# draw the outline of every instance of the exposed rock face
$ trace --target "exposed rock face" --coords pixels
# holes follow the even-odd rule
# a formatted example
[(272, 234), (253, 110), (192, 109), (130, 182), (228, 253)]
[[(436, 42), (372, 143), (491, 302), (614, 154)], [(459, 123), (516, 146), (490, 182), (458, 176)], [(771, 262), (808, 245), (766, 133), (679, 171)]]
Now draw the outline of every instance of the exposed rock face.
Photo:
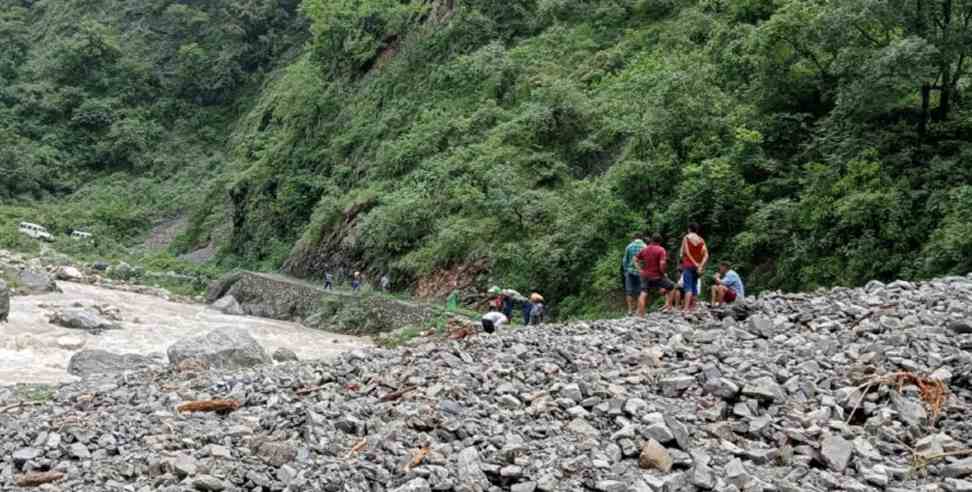
[(201, 360), (206, 362), (210, 368), (230, 369), (251, 367), (256, 365), (268, 363), (270, 359), (262, 346), (251, 336), (245, 332), (229, 329), (218, 329), (197, 337), (181, 340), (170, 346), (167, 352), (170, 364), (177, 365), (186, 360)]
[(98, 374), (105, 374), (137, 370), (160, 366), (159, 361), (146, 356), (134, 354), (117, 354), (101, 350), (84, 350), (74, 354), (70, 359), (67, 371), (71, 374), (82, 377)]
[(11, 292), (7, 285), (4, 281), (0, 280), (0, 322), (7, 322), (10, 310), (10, 298)]
[(104, 318), (93, 311), (86, 308), (78, 307), (68, 307), (55, 310), (50, 317), (50, 322), (54, 324), (68, 328), (84, 330), (93, 333), (99, 333), (105, 330), (120, 329), (120, 325), (110, 320)]
[(428, 305), (412, 303), (379, 295), (365, 295), (336, 291), (324, 291), (321, 286), (299, 280), (273, 275), (248, 272), (233, 272), (210, 284), (206, 299), (218, 309), (228, 306), (232, 310), (232, 302), (226, 298), (231, 297), (237, 301), (243, 314), (280, 320), (299, 321), (308, 326), (335, 332), (357, 335), (382, 333), (406, 326), (426, 326), (441, 316), (441, 312)]
[[(370, 349), (350, 352), (333, 362), (312, 361), (225, 370), (182, 372), (167, 368), (87, 380), (60, 387), (50, 403), (0, 413), (0, 489), (13, 488), (16, 474), (34, 470), (65, 470), (57, 490), (262, 490), (619, 491), (917, 491), (966, 490), (972, 474), (972, 457), (956, 455), (931, 459), (924, 474), (911, 473), (915, 456), (932, 457), (965, 449), (972, 440), (972, 336), (948, 328), (972, 314), (972, 276), (920, 283), (873, 284), (867, 289), (836, 289), (811, 295), (766, 294), (747, 302), (745, 310), (714, 310), (688, 316), (654, 314), (645, 319), (591, 321), (517, 329), (503, 334), (421, 344), (395, 350)], [(225, 399), (239, 400), (241, 408), (226, 415), (173, 415), (172, 407), (186, 400)], [(926, 388), (934, 386), (930, 375), (947, 382), (949, 392), (939, 413), (911, 380), (881, 379), (902, 374), (918, 376)], [(199, 348), (216, 343), (195, 339), (185, 343)]]

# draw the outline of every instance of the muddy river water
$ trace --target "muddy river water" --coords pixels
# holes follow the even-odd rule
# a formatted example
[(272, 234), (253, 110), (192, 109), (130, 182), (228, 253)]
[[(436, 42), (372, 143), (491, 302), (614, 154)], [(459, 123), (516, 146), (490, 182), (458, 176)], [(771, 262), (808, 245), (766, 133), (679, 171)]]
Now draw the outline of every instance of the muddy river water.
[[(251, 317), (226, 315), (202, 305), (171, 302), (155, 296), (118, 291), (84, 284), (58, 282), (64, 293), (12, 297), (9, 322), (0, 326), (0, 385), (18, 383), (54, 383), (76, 379), (65, 371), (69, 360), (76, 351), (84, 349), (101, 349), (113, 352), (143, 354), (164, 353), (171, 344), (182, 338), (199, 334), (214, 328), (225, 327), (247, 331), (270, 352), (280, 347), (291, 349), (302, 359), (327, 359), (349, 350), (366, 346), (368, 342), (364, 339), (309, 329), (294, 323)], [(77, 302), (85, 306), (110, 305), (120, 309), (122, 321), (120, 330), (111, 330), (95, 335), (50, 324), (46, 318), (53, 306), (66, 306)]]

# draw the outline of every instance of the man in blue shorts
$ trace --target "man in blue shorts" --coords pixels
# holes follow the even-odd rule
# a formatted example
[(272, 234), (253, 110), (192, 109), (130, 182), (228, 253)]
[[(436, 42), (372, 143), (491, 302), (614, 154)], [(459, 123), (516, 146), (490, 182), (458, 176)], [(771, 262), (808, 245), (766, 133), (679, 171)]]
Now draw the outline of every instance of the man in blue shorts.
[(636, 234), (626, 248), (622, 261), (622, 269), (624, 280), (624, 286), (628, 310), (628, 315), (632, 316), (635, 312), (641, 291), (641, 279), (638, 267), (635, 263), (635, 259), (640, 252), (647, 246), (642, 238), (641, 234)]

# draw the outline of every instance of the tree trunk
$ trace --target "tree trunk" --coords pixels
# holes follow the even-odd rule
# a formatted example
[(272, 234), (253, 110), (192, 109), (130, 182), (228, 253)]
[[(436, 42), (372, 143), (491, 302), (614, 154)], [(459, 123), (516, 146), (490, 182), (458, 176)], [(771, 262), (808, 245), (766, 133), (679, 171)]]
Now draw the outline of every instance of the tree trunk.
[(926, 133), (929, 109), (931, 86), (927, 82), (922, 85), (921, 90), (922, 107), (921, 116), (919, 127), (919, 136), (923, 139)]

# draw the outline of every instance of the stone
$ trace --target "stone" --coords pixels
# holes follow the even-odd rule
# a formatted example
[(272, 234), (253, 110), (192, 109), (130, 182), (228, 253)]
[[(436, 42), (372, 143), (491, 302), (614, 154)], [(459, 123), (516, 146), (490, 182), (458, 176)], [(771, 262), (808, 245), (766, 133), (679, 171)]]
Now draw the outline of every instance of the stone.
[(292, 466), (288, 464), (284, 464), (278, 468), (277, 473), (277, 477), (280, 482), (286, 485), (290, 484), (297, 478), (298, 474), (297, 470)]
[(695, 378), (690, 376), (676, 376), (663, 379), (658, 382), (664, 395), (670, 397), (676, 397), (680, 396), (682, 392), (696, 384)]
[(81, 271), (74, 267), (70, 266), (62, 266), (57, 269), (56, 277), (58, 280), (75, 281), (83, 280), (84, 276)]
[(475, 447), (468, 447), (459, 452), (457, 457), (455, 471), (459, 487), (469, 490), (476, 490), (483, 491), (489, 489), (489, 482), (481, 466), (482, 462), (479, 453)]
[(263, 442), (257, 448), (256, 455), (260, 458), (267, 464), (276, 467), (282, 466), (295, 460), (297, 456), (297, 451), (296, 447), (289, 443), (285, 442)]
[(68, 363), (67, 372), (76, 376), (85, 377), (97, 374), (106, 374), (145, 369), (159, 366), (158, 361), (146, 356), (134, 354), (117, 354), (101, 350), (84, 350), (73, 354)]
[(946, 464), (942, 469), (942, 474), (947, 477), (957, 478), (966, 477), (972, 475), (972, 457), (970, 457)]
[(192, 487), (196, 490), (207, 492), (218, 492), (223, 490), (227, 487), (222, 480), (210, 475), (200, 475), (192, 480)]
[(275, 350), (272, 355), (272, 359), (277, 362), (281, 363), (286, 362), (295, 362), (299, 360), (297, 354), (293, 351), (289, 349), (281, 347)]
[(180, 453), (173, 457), (163, 459), (166, 469), (180, 478), (190, 477), (196, 475), (198, 468), (198, 463), (196, 459), (190, 455), (182, 453)]
[(32, 269), (23, 269), (16, 272), (15, 276), (18, 292), (29, 294), (42, 294), (52, 292), (61, 292), (61, 290), (57, 285), (53, 277), (45, 272), (30, 270)]
[(828, 434), (820, 441), (820, 456), (822, 461), (832, 470), (841, 474), (846, 469), (851, 459), (853, 452), (852, 444), (838, 435)]
[(633, 417), (636, 417), (642, 414), (648, 406), (647, 402), (642, 399), (638, 398), (631, 398), (626, 401), (623, 409), (625, 413)]
[(18, 468), (21, 468), (27, 462), (33, 460), (42, 455), (42, 451), (39, 449), (26, 447), (18, 449), (13, 453), (12, 457), (14, 465)]
[(943, 484), (944, 490), (948, 492), (972, 492), (972, 481), (965, 480), (952, 478), (946, 478)]
[(430, 492), (431, 488), (427, 480), (421, 477), (417, 477), (406, 483), (406, 484), (392, 490), (396, 492)]
[(245, 315), (244, 311), (235, 297), (231, 295), (227, 295), (214, 302), (211, 306), (214, 309), (228, 315)]
[(673, 460), (667, 449), (663, 447), (660, 443), (654, 440), (649, 440), (642, 448), (639, 460), (640, 467), (644, 469), (656, 469), (664, 473), (670, 472), (673, 465)]
[(588, 421), (583, 418), (577, 418), (568, 423), (568, 430), (577, 434), (586, 436), (595, 437), (600, 434), (598, 430), (591, 425)]
[(0, 322), (7, 322), (10, 311), (10, 299), (11, 293), (9, 288), (6, 283), (0, 280)]
[(510, 487), (510, 492), (534, 492), (537, 488), (537, 482), (532, 481), (528, 482), (522, 482), (514, 484)]
[(55, 311), (50, 315), (49, 320), (52, 324), (58, 325), (67, 328), (83, 330), (92, 333), (97, 334), (107, 330), (112, 330), (121, 329), (121, 325), (117, 323), (102, 317), (97, 313), (87, 308), (75, 307), (67, 307)]
[(91, 455), (88, 449), (84, 444), (79, 443), (75, 443), (70, 446), (69, 451), (70, 456), (76, 459), (83, 460), (87, 459), (91, 457)]
[(560, 396), (567, 399), (571, 400), (576, 403), (582, 401), (583, 397), (579, 385), (571, 383), (564, 386), (560, 389)]
[(765, 376), (757, 379), (750, 383), (745, 385), (742, 390), (743, 395), (763, 401), (773, 402), (774, 401), (782, 401), (785, 397), (784, 389), (771, 378), (773, 377)]
[(265, 351), (254, 338), (247, 333), (225, 328), (210, 331), (203, 335), (184, 339), (177, 342), (170, 346), (167, 352), (170, 363), (176, 365), (185, 360), (204, 360), (210, 368), (228, 369), (239, 368), (246, 368), (268, 363), (270, 359)]

